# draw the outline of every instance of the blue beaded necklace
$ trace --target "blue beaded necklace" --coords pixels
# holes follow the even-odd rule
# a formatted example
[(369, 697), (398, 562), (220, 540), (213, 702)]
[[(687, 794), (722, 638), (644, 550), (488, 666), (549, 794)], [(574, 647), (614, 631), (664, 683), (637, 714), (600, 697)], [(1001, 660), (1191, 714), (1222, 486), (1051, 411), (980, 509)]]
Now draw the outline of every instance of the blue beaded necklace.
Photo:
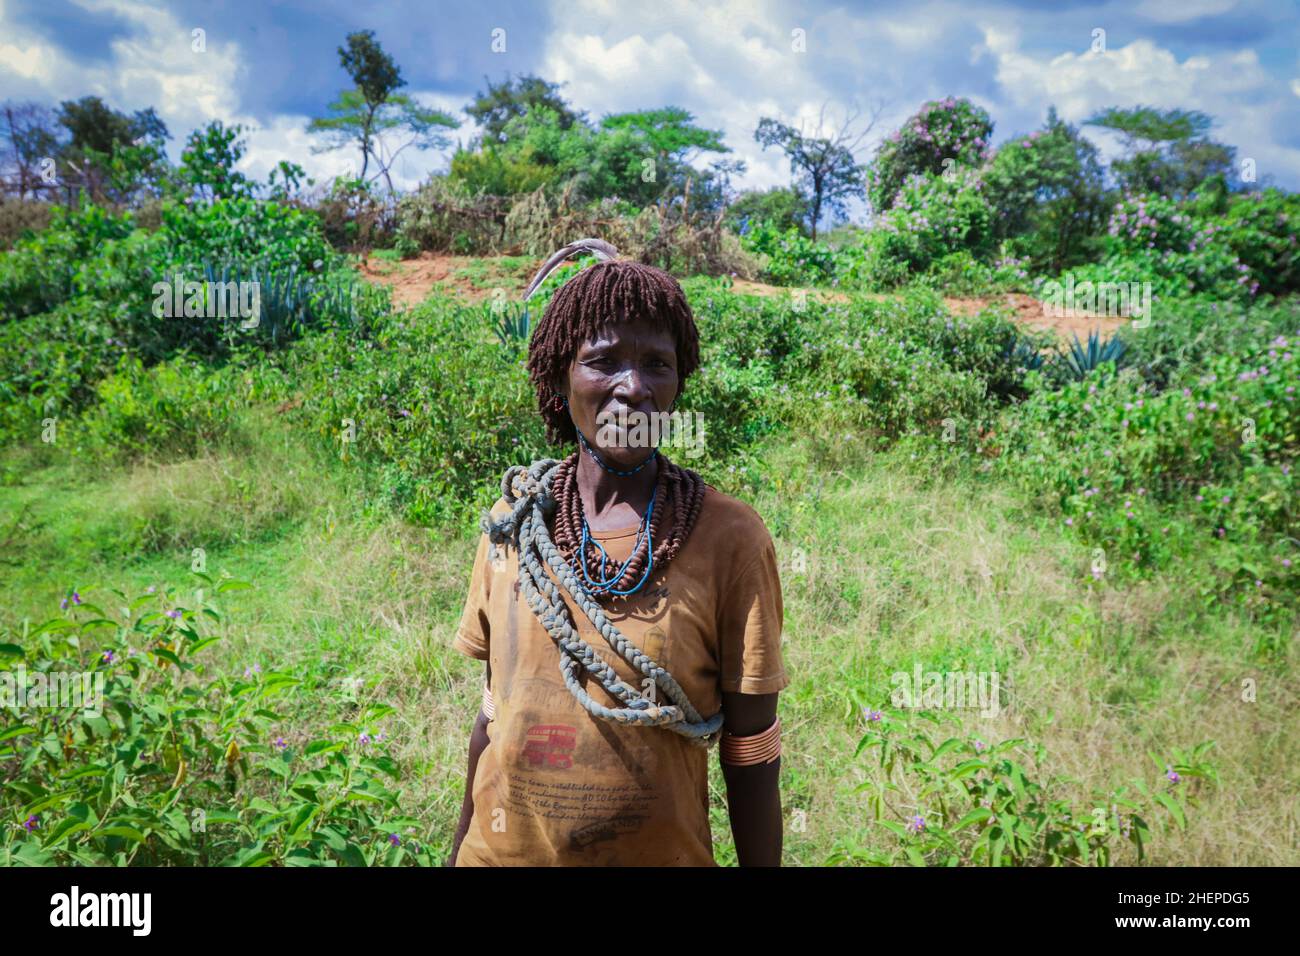
[[(603, 545), (592, 537), (584, 514), (581, 521), (582, 537), (578, 552), (580, 568), (589, 591), (595, 594), (629, 595), (638, 592), (649, 579), (653, 569), (654, 549), (651, 531), (651, 523), (654, 506), (654, 494), (642, 520), (630, 556), (619, 568), (616, 574), (606, 575), (606, 565), (610, 559)], [(646, 569), (640, 581), (632, 589), (620, 590), (615, 587), (624, 576), (641, 545), (643, 538), (647, 541), (648, 559)], [(597, 464), (605, 471), (622, 477), (630, 476), (642, 469), (659, 455), (658, 449), (637, 467), (628, 471), (622, 471), (609, 467), (589, 444), (575, 422), (574, 429), (582, 446)], [(599, 578), (594, 580), (586, 566), (586, 552), (588, 544), (594, 544), (601, 554)], [(563, 398), (564, 406), (568, 406), (567, 398)]]

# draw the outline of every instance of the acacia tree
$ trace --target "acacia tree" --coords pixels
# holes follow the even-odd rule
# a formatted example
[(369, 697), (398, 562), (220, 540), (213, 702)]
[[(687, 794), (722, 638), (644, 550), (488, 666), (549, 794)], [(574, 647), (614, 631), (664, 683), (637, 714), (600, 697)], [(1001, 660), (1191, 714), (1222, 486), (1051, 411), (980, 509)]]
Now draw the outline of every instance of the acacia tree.
[(514, 79), (508, 75), (503, 83), (495, 85), (486, 76), (487, 93), (477, 93), (473, 102), (463, 109), (482, 129), (481, 144), (501, 145), (508, 141), (507, 125), (514, 117), (526, 117), (541, 107), (554, 112), (556, 128), (567, 131), (577, 123), (585, 123), (585, 114), (573, 110), (559, 93), (561, 84), (547, 81), (535, 75), (526, 74)]
[(854, 152), (874, 127), (884, 108), (877, 104), (863, 129), (856, 133), (851, 131), (858, 118), (858, 113), (851, 113), (834, 136), (820, 136), (825, 124), (825, 106), (813, 135), (806, 135), (804, 131), (768, 117), (761, 118), (755, 133), (755, 140), (764, 147), (777, 146), (786, 153), (799, 190), (807, 197), (812, 238), (816, 240), (817, 226), (824, 211), (843, 216), (849, 197), (865, 195), (865, 169), (855, 159)]
[(1210, 139), (1207, 134), (1213, 124), (1211, 117), (1201, 111), (1176, 109), (1162, 110), (1144, 105), (1129, 109), (1109, 108), (1095, 114), (1085, 123), (1117, 132), (1123, 140), (1127, 155), (1111, 163), (1111, 170), (1121, 186), (1129, 191), (1160, 194), (1174, 198), (1183, 198), (1212, 177), (1232, 178), (1235, 149)]
[[(319, 153), (357, 145), (362, 153), (362, 166), (359, 178), (365, 183), (372, 158), (390, 191), (394, 192), (390, 172), (393, 163), (401, 152), (413, 146), (418, 150), (446, 147), (450, 143), (441, 129), (458, 127), (460, 123), (447, 112), (422, 107), (408, 96), (395, 92), (406, 84), (394, 59), (382, 49), (372, 30), (349, 33), (345, 45), (338, 48), (341, 65), (356, 85), (353, 89), (343, 91), (328, 108), (330, 115), (311, 119), (307, 132), (324, 136), (327, 144), (312, 150)], [(394, 148), (390, 134), (400, 136), (404, 133), (406, 139)]]
[(75, 189), (84, 191), (97, 203), (111, 198), (121, 201), (130, 201), (144, 195), (157, 194), (166, 187), (170, 171), (165, 151), (165, 140), (171, 138), (168, 129), (152, 107), (129, 115), (113, 109), (96, 96), (87, 96), (60, 104), (58, 120), (71, 138), (60, 148), (58, 156), (62, 181), (71, 203)]

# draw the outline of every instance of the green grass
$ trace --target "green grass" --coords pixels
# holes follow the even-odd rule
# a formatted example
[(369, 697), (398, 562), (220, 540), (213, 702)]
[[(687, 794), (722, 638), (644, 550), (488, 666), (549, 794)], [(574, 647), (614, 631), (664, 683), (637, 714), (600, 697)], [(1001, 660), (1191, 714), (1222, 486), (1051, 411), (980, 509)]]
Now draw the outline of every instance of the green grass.
[(468, 280), (476, 289), (489, 289), (501, 287), (508, 293), (522, 290), (526, 285), (526, 279), (522, 278), (522, 271), (538, 263), (535, 257), (520, 256), (481, 257), (474, 259), (454, 272), (455, 277)]
[[(895, 839), (871, 819), (857, 786), (880, 777), (874, 761), (852, 756), (864, 729), (855, 698), (886, 703), (892, 672), (923, 665), (999, 672), (1011, 704), (994, 719), (964, 711), (962, 729), (987, 741), (1024, 736), (1047, 748), (1046, 771), (1066, 777), (1075, 799), (1136, 776), (1160, 783), (1161, 769), (1148, 758), (1213, 738), (1220, 783), (1202, 786), (1185, 831), (1157, 834), (1148, 859), (1156, 864), (1295, 864), (1300, 735), (1295, 734), (1294, 652), (1288, 635), (1265, 635), (1226, 612), (1199, 613), (1180, 594), (1178, 573), (1119, 590), (1095, 584), (1088, 572), (1089, 554), (1004, 488), (976, 475), (942, 475), (914, 465), (905, 453), (832, 460), (786, 439), (762, 452), (780, 485), (752, 501), (778, 541), (786, 619), (785, 662), (794, 682), (782, 696), (784, 809), (806, 822), (785, 832), (785, 863), (816, 865), (842, 845), (885, 850)], [(329, 678), (310, 720), (326, 727), (345, 704), (344, 675), (362, 679), (360, 696), (393, 704), (394, 756), (402, 763), (406, 808), (449, 842), (461, 800), (466, 752), (482, 669), (449, 647), (469, 572), (476, 532), (437, 536), (368, 506), (355, 466), (309, 452), (307, 440), (273, 415), (252, 415), (238, 447), (211, 449), (192, 459), (93, 471), (56, 453), (43, 463), (11, 452), (0, 491), (0, 623), (9, 628), (54, 615), (67, 588), (193, 588), (193, 549), (203, 548), (208, 573), (228, 573), (255, 586), (227, 597), (225, 639), (213, 651), (224, 668), (305, 669)], [(718, 860), (734, 862), (720, 771), (714, 761), (710, 785)], [(1256, 703), (1242, 702), (1240, 687), (1248, 677), (1259, 686)], [(898, 812), (925, 809), (909, 806), (905, 787)], [(1259, 647), (1283, 648), (1261, 658)], [(1115, 862), (1134, 862), (1128, 849)]]

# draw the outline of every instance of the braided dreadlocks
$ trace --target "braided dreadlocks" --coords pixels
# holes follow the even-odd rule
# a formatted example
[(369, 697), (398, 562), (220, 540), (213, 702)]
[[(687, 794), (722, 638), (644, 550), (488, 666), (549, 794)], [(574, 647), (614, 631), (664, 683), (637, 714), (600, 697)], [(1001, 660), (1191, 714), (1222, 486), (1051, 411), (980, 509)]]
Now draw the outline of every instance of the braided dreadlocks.
[[(557, 290), (531, 336), (527, 366), (550, 442), (561, 445), (577, 441), (577, 433), (567, 407), (555, 405), (554, 396), (561, 390), (580, 344), (604, 331), (609, 325), (645, 318), (665, 326), (675, 339), (679, 377), (676, 398), (681, 396), (686, 380), (699, 366), (698, 332), (690, 307), (676, 279), (662, 270), (635, 261), (610, 259), (584, 269)], [(649, 533), (637, 548), (621, 581), (638, 582), (646, 569), (653, 541), (653, 565), (661, 569), (679, 552), (697, 521), (706, 485), (697, 473), (672, 463), (661, 452)], [(579, 451), (575, 450), (558, 468), (552, 489), (557, 505), (554, 521), (553, 543), (581, 579), (583, 566), (598, 567), (601, 552), (589, 541), (587, 555), (578, 557), (582, 539), (583, 507), (576, 480)], [(565, 257), (556, 253), (534, 280), (533, 288)], [(661, 529), (671, 513), (671, 525), (666, 536)], [(600, 249), (613, 253), (614, 249), (601, 242)]]
[(679, 378), (678, 399), (688, 378), (699, 365), (698, 334), (692, 311), (676, 278), (661, 270), (629, 259), (601, 262), (579, 272), (557, 290), (531, 336), (527, 368), (537, 393), (538, 406), (547, 427), (548, 440), (559, 445), (577, 441), (576, 431), (567, 410), (554, 408), (552, 398), (564, 382), (580, 344), (605, 330), (609, 324), (644, 317), (664, 325), (675, 338)]

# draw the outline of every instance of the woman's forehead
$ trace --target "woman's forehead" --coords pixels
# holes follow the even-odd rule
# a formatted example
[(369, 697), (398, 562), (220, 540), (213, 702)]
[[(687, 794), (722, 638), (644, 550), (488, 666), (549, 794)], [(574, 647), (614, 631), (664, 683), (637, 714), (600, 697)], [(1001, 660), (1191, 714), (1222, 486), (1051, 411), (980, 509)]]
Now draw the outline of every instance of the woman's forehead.
[(620, 343), (636, 339), (648, 339), (663, 338), (671, 341), (672, 337), (671, 331), (665, 323), (651, 316), (640, 315), (627, 319), (617, 319), (607, 320), (600, 324), (584, 341), (585, 345)]

